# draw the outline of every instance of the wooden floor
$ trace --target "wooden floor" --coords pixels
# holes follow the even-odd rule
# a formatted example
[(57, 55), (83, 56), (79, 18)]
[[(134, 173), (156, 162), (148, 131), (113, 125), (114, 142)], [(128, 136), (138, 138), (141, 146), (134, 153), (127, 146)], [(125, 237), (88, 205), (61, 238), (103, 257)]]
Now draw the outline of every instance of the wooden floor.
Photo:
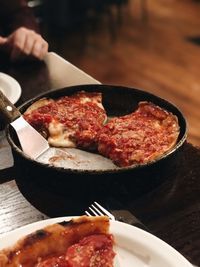
[(56, 52), (101, 82), (107, 84), (116, 84), (129, 86), (142, 89), (156, 94), (176, 104), (183, 112), (188, 122), (188, 141), (195, 145), (200, 146), (200, 46), (194, 44), (188, 41), (186, 37), (200, 36), (200, 2), (189, 0), (147, 0), (148, 19), (144, 20), (142, 14), (141, 0), (129, 0), (129, 4), (123, 9), (122, 16), (122, 20), (120, 25), (116, 24), (116, 38), (112, 39), (109, 30), (110, 23), (106, 15), (100, 25), (94, 32), (86, 31), (83, 37), (83, 32), (74, 32), (68, 33), (60, 46), (54, 47)]

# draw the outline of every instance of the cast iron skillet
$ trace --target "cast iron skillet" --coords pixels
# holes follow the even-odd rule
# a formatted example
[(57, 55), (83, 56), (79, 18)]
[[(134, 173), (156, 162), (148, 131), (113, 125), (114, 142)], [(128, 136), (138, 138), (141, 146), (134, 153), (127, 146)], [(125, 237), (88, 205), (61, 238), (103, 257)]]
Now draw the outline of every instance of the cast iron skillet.
[(7, 126), (7, 137), (12, 149), (17, 170), (19, 174), (27, 179), (33, 179), (43, 183), (53, 190), (66, 193), (66, 189), (69, 195), (78, 194), (97, 197), (99, 195), (113, 193), (127, 197), (131, 195), (138, 196), (142, 193), (147, 192), (163, 181), (163, 174), (170, 166), (174, 168), (178, 161), (178, 155), (186, 139), (187, 133), (187, 127), (185, 118), (179, 109), (174, 105), (165, 100), (147, 92), (137, 89), (120, 86), (106, 85), (98, 85), (81, 85), (63, 88), (41, 94), (25, 103), (19, 107), (21, 114), (35, 101), (43, 97), (57, 98), (62, 96), (69, 95), (82, 90), (92, 92), (102, 92), (103, 104), (105, 108), (108, 116), (119, 116), (127, 114), (137, 108), (138, 102), (143, 101), (149, 101), (171, 112), (177, 116), (180, 128), (180, 134), (176, 146), (169, 152), (165, 154), (160, 158), (152, 162), (139, 165), (122, 168), (105, 170), (80, 170), (59, 168), (37, 162), (26, 156), (20, 148), (18, 141), (11, 127)]

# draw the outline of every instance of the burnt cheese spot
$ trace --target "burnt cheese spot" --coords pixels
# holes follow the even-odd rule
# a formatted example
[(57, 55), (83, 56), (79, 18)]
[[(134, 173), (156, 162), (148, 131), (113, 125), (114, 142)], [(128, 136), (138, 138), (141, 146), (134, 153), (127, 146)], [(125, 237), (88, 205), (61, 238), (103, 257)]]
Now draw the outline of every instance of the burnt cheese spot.
[(46, 238), (50, 235), (50, 233), (44, 230), (39, 230), (34, 233), (29, 235), (28, 235), (24, 241), (23, 246), (25, 248), (32, 245), (37, 242), (37, 241), (42, 240)]

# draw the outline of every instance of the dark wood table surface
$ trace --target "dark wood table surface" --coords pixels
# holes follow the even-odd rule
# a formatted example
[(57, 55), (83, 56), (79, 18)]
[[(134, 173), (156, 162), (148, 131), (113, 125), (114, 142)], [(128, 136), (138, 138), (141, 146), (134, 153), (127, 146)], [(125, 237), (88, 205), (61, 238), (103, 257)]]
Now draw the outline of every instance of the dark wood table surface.
[[(170, 168), (164, 173), (163, 182), (152, 190), (135, 198), (131, 199), (125, 208), (130, 211), (145, 224), (149, 231), (172, 246), (184, 256), (193, 264), (200, 265), (200, 149), (186, 142), (180, 154), (179, 161), (175, 168)], [(0, 234), (10, 231), (24, 225), (50, 217), (57, 216), (67, 216), (76, 215), (67, 209), (65, 196), (57, 193), (49, 192), (47, 188), (35, 188), (33, 181), (29, 181), (27, 176), (22, 178), (26, 181), (23, 186), (16, 178), (15, 168), (12, 167), (0, 170)], [(22, 88), (22, 95), (17, 104), (18, 105), (40, 93), (51, 89), (52, 72), (51, 76), (45, 63), (23, 63), (11, 66), (10, 64), (0, 62), (0, 70), (9, 74), (15, 78), (20, 84)], [(4, 148), (1, 144), (0, 151)]]

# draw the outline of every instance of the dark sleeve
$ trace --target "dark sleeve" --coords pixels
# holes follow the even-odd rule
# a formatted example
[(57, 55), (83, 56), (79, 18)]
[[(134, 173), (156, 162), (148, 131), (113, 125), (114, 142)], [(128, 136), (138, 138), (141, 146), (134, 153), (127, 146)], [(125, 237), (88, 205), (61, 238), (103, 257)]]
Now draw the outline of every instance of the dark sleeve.
[(9, 34), (18, 28), (23, 26), (36, 31), (37, 32), (39, 32), (39, 26), (31, 8), (28, 7), (27, 2), (26, 0), (14, 0), (4, 1), (0, 0), (1, 9), (0, 14), (2, 19), (1, 20), (1, 26), (4, 30), (5, 34)]

